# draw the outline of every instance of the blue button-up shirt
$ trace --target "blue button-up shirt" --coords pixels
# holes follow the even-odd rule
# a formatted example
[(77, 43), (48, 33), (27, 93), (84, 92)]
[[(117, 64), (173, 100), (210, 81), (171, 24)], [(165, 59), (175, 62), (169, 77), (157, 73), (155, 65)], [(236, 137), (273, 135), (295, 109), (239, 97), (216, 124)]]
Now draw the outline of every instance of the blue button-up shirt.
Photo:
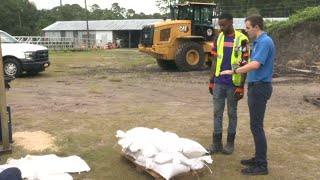
[(275, 47), (273, 42), (271, 38), (265, 32), (259, 36), (254, 42), (253, 46), (253, 50), (251, 56), (251, 61), (255, 61), (259, 62), (261, 66), (257, 69), (249, 72), (248, 75), (248, 82), (270, 82), (272, 81), (273, 67), (275, 56)]

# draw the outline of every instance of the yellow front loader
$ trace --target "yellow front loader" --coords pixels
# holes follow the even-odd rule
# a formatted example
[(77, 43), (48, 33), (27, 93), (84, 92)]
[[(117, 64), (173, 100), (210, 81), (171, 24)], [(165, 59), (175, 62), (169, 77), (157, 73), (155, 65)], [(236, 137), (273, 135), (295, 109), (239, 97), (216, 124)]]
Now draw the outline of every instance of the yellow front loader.
[(173, 19), (170, 20), (149, 25), (143, 27), (139, 47), (139, 51), (150, 55), (157, 59), (157, 63), (162, 69), (166, 70), (178, 68), (181, 71), (187, 71), (198, 70), (202, 68), (205, 61), (209, 66), (211, 63), (209, 59), (214, 36), (214, 27), (212, 21), (213, 18), (216, 14), (216, 3), (203, 3), (189, 2), (182, 4), (177, 4), (172, 7)]

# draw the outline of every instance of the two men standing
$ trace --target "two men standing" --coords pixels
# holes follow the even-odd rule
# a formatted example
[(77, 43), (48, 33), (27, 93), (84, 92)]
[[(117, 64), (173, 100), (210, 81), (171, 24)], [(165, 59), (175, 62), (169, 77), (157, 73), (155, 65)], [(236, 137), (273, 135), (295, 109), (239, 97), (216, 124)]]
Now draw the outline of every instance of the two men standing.
[[(226, 154), (231, 154), (234, 149), (234, 141), (236, 132), (237, 120), (237, 100), (241, 99), (244, 93), (243, 86), (246, 78), (244, 74), (248, 72), (248, 103), (250, 118), (250, 128), (253, 136), (255, 147), (255, 154), (253, 158), (246, 160), (242, 160), (240, 163), (249, 167), (242, 170), (242, 173), (248, 175), (263, 175), (268, 174), (267, 149), (267, 143), (264, 130), (264, 118), (267, 102), (270, 98), (272, 93), (272, 80), (273, 66), (275, 55), (275, 47), (273, 41), (264, 31), (263, 18), (257, 15), (250, 16), (245, 19), (246, 31), (251, 39), (256, 39), (254, 40), (250, 63), (242, 63), (248, 60), (249, 52), (242, 50), (247, 48), (241, 47), (240, 57), (236, 57), (237, 45), (237, 37), (242, 36), (232, 28), (232, 16), (226, 13), (219, 16), (219, 24), (222, 31), (216, 41), (215, 41), (212, 54), (216, 55), (217, 59), (212, 66), (212, 74), (210, 78), (209, 91), (213, 93), (214, 109), (214, 120), (213, 143), (207, 150), (211, 153), (222, 152)], [(225, 99), (227, 99), (229, 122), (227, 144), (223, 149), (221, 140), (222, 134), (222, 117), (225, 104)], [(235, 36), (229, 40), (227, 39), (234, 32)], [(247, 37), (239, 38), (246, 41)], [(231, 45), (232, 51), (228, 50)], [(235, 66), (236, 63), (240, 66)]]

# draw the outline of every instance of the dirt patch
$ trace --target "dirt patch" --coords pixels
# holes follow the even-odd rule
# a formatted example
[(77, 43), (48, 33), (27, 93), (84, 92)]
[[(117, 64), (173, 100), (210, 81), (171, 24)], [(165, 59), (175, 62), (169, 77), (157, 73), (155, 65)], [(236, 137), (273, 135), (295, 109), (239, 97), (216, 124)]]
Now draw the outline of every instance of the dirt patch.
[(276, 72), (286, 74), (291, 71), (298, 72), (291, 68), (295, 68), (299, 67), (299, 69), (310, 70), (314, 71), (315, 74), (320, 73), (320, 65), (319, 67), (320, 59), (320, 47), (319, 43), (320, 39), (320, 31), (317, 30), (320, 28), (320, 22), (310, 22), (306, 23), (302, 23), (290, 28), (284, 29), (270, 33), (271, 38), (273, 39), (276, 47)]
[(26, 131), (24, 132), (17, 132), (13, 134), (14, 144), (18, 146), (21, 146), (27, 150), (34, 151), (42, 151), (48, 149), (55, 150), (56, 152), (57, 148), (54, 144), (54, 142), (55, 138), (51, 135), (45, 132), (41, 131), (37, 131), (31, 132)]

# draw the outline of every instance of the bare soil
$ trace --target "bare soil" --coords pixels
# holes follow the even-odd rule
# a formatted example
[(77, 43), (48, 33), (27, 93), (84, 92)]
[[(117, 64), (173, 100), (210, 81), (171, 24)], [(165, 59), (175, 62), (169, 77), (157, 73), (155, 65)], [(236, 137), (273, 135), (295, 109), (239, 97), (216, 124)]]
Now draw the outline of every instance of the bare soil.
[(42, 131), (37, 131), (33, 132), (17, 132), (13, 134), (14, 144), (12, 145), (21, 146), (25, 149), (31, 151), (42, 151), (48, 149), (56, 150), (57, 148), (54, 144), (54, 137), (51, 135)]
[(270, 34), (275, 43), (276, 49), (276, 61), (275, 65), (278, 73), (286, 74), (290, 72), (294, 74), (302, 71), (300, 70), (308, 71), (310, 75), (316, 74), (320, 75), (320, 47), (319, 43), (320, 39), (320, 32), (319, 30), (320, 26), (320, 22), (305, 22), (289, 28), (278, 31), (273, 32)]
[[(193, 72), (165, 72), (160, 70), (153, 59), (134, 50), (81, 53), (56, 53), (52, 55), (52, 66), (45, 72), (41, 73), (37, 76), (25, 76), (12, 81), (12, 87), (7, 94), (7, 101), (12, 107), (14, 139), (14, 156), (22, 156), (35, 150), (45, 150), (41, 153), (57, 153), (61, 155), (78, 155), (86, 160), (92, 170), (88, 173), (74, 175), (75, 179), (153, 179), (147, 175), (138, 173), (126, 162), (120, 161), (120, 147), (112, 148), (117, 141), (115, 137), (116, 129), (127, 130), (136, 127), (141, 126), (175, 132), (180, 136), (196, 140), (206, 148), (212, 141), (213, 114), (212, 97), (208, 91), (207, 83), (209, 74), (208, 70)], [(274, 79), (273, 85), (274, 89), (272, 97), (268, 103), (265, 121), (265, 129), (268, 140), (268, 154), (270, 174), (263, 179), (317, 179), (320, 175), (319, 169), (320, 159), (319, 149), (320, 149), (319, 133), (320, 121), (320, 108), (303, 100), (303, 95), (314, 95), (320, 97), (319, 88), (319, 77), (302, 74), (298, 76), (282, 76)], [(238, 111), (238, 128), (235, 153), (229, 156), (219, 154), (213, 155), (214, 164), (210, 166), (214, 174), (205, 173), (201, 179), (253, 179), (240, 173), (242, 167), (238, 162), (244, 158), (250, 158), (254, 152), (253, 140), (250, 132), (248, 114), (247, 97), (239, 102)], [(226, 133), (228, 119), (225, 113), (224, 133)], [(222, 141), (226, 141), (225, 134)]]

